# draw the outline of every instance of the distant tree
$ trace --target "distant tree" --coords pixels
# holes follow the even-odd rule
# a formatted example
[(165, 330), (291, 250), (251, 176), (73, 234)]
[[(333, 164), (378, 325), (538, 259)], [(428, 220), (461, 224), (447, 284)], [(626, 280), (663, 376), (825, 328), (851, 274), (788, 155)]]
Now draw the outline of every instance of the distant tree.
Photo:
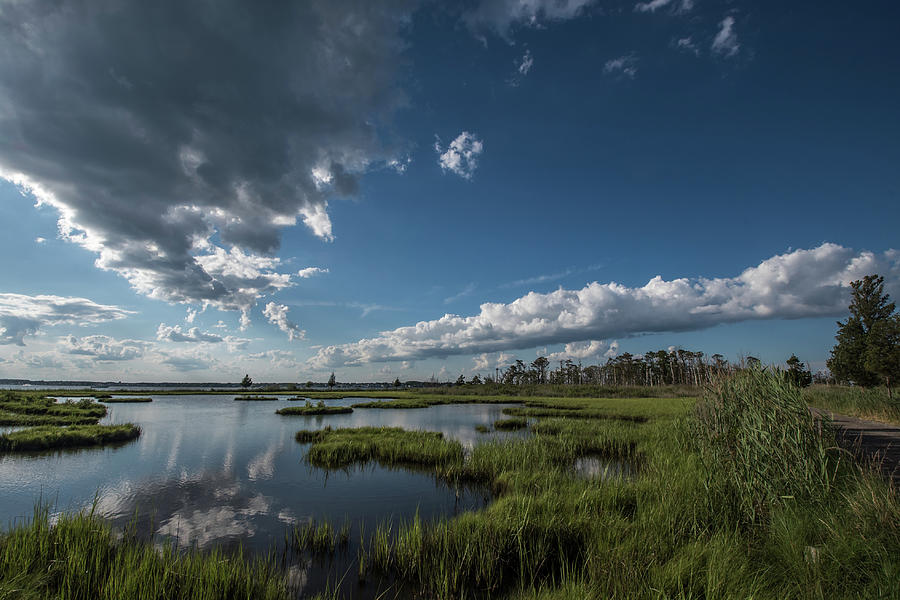
[(540, 356), (530, 364), (537, 373), (537, 383), (543, 384), (547, 382), (547, 371), (549, 364), (549, 360), (542, 356)]
[(245, 374), (241, 382), (241, 386), (244, 388), (249, 388), (252, 384), (252, 380), (249, 375), (250, 374)]
[(460, 386), (465, 385), (466, 382), (463, 374), (460, 374), (455, 383), (455, 385)]
[(788, 380), (800, 387), (808, 387), (812, 382), (812, 375), (810, 371), (800, 360), (797, 356), (792, 354), (790, 358), (786, 362), (788, 369), (785, 374)]
[(333, 388), (336, 384), (335, 372), (332, 372), (328, 380), (327, 384), (329, 388)]
[(475, 374), (471, 379), (469, 383), (475, 385), (481, 385), (482, 381), (479, 375)]
[(314, 382), (310, 380), (306, 382), (306, 387), (309, 388), (313, 387), (314, 383)]
[(892, 386), (900, 377), (900, 315), (893, 315), (888, 318), (877, 322), (873, 325), (868, 335), (864, 357), (864, 366), (868, 371), (876, 374), (882, 378), (888, 390), (889, 398), (893, 401)]
[(395, 387), (400, 387), (401, 385), (399, 378), (396, 378), (392, 385)]
[[(849, 381), (861, 386), (877, 385), (882, 376), (877, 372), (870, 369), (867, 365), (877, 365), (877, 343), (870, 351), (868, 339), (873, 328), (878, 324), (887, 321), (895, 310), (895, 305), (884, 292), (884, 278), (874, 274), (866, 276), (861, 280), (851, 282), (852, 300), (849, 306), (850, 315), (845, 322), (838, 322), (837, 342), (831, 352), (831, 357), (827, 362), (828, 367), (838, 381)], [(890, 325), (877, 334), (885, 340), (889, 339)]]

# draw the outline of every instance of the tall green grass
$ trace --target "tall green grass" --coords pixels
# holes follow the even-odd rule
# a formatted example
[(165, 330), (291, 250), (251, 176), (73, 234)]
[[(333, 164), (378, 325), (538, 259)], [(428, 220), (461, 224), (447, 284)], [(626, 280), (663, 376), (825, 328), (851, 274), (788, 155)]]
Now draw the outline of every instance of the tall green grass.
[(804, 389), (802, 393), (803, 400), (814, 407), (833, 412), (859, 418), (895, 424), (900, 424), (900, 396), (891, 400), (885, 387), (869, 388), (829, 385), (815, 385)]
[[(478, 481), (492, 488), (496, 500), (482, 510), (425, 522), (421, 517), (377, 526), (358, 553), (359, 574), (387, 573), (426, 597), (445, 598), (827, 598), (897, 598), (900, 592), (900, 501), (894, 489), (866, 466), (856, 464), (834, 445), (830, 432), (810, 417), (799, 391), (774, 373), (755, 371), (715, 383), (698, 404), (687, 401), (588, 401), (578, 406), (546, 403), (557, 412), (533, 425), (533, 438), (480, 443), (468, 455), (432, 464), (435, 474), (451, 482)], [(632, 478), (580, 478), (573, 465), (580, 456), (603, 456), (640, 466)], [(626, 415), (642, 419), (576, 418), (579, 411)], [(310, 453), (331, 434), (315, 434)]]
[(168, 545), (159, 550), (127, 533), (123, 537), (115, 535), (108, 525), (90, 513), (63, 515), (53, 524), (47, 508), (39, 508), (30, 521), (0, 535), (0, 599), (40, 600), (50, 598), (57, 600), (233, 600), (241, 599), (284, 600), (294, 597), (274, 559), (248, 561), (241, 555), (227, 555), (217, 550), (206, 552), (191, 550), (185, 552)]

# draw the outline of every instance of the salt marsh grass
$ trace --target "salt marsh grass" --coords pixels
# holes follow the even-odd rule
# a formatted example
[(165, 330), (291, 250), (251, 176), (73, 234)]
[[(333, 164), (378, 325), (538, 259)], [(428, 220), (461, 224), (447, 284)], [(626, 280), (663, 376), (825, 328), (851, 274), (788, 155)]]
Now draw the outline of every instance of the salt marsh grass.
[(0, 435), (0, 450), (5, 452), (44, 450), (95, 446), (125, 442), (137, 438), (141, 433), (140, 427), (129, 423), (120, 425), (83, 425), (61, 426), (42, 426), (32, 427), (11, 433)]

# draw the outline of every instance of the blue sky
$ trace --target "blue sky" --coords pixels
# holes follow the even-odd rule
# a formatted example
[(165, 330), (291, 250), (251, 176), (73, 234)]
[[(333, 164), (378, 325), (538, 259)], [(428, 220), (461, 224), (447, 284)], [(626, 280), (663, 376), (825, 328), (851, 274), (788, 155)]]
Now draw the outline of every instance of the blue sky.
[(343, 381), (469, 377), (539, 353), (593, 363), (619, 351), (637, 353), (673, 346), (782, 363), (792, 352), (821, 369), (848, 301), (847, 283), (873, 271), (883, 274), (894, 297), (900, 294), (900, 169), (900, 47), (896, 4), (670, 1), (630, 2), (480, 0), (451, 8), (432, 2), (310, 2), (252, 9), (225, 2), (212, 9), (191, 3), (129, 4), (114, 12), (95, 7), (0, 4), (0, 223), (0, 378), (231, 381), (248, 371), (258, 380), (323, 380), (333, 369)]

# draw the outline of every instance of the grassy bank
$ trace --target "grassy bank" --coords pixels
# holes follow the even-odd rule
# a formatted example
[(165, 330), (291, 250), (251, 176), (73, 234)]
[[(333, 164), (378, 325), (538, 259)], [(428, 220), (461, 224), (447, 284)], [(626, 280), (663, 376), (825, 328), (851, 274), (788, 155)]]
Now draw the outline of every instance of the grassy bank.
[(140, 427), (130, 423), (121, 425), (83, 425), (61, 426), (37, 426), (7, 434), (0, 435), (0, 451), (8, 452), (58, 449), (95, 446), (125, 442), (139, 437), (141, 431)]
[(7, 426), (64, 425), (81, 425), (94, 424), (107, 414), (107, 407), (87, 399), (58, 403), (51, 398), (47, 398), (40, 395), (15, 392), (4, 392), (0, 397), (0, 425)]
[[(309, 461), (344, 466), (356, 461), (398, 462), (389, 449), (406, 448), (401, 461), (417, 461), (451, 482), (478, 481), (493, 488), (497, 499), (481, 511), (427, 522), (414, 518), (394, 526), (395, 536), (386, 522), (373, 531), (359, 556), (359, 577), (384, 572), (420, 590), (427, 597), (458, 598), (498, 597), (513, 598), (897, 598), (900, 575), (900, 499), (884, 480), (837, 449), (829, 432), (812, 419), (798, 390), (766, 372), (750, 372), (712, 387), (700, 403), (682, 400), (541, 401), (539, 408), (559, 411), (539, 419), (532, 438), (478, 443), (469, 456), (420, 450), (422, 433), (397, 430), (341, 430), (297, 434), (310, 446)], [(630, 463), (632, 475), (607, 479), (579, 477), (573, 468), (578, 457), (595, 456)], [(428, 442), (439, 448), (452, 443), (436, 437)], [(608, 418), (576, 418), (584, 410)]]
[(340, 414), (348, 414), (353, 412), (352, 407), (334, 406), (299, 406), (295, 407), (287, 407), (276, 410), (276, 414), (288, 416), (290, 415), (309, 416)]
[(892, 402), (889, 398), (886, 387), (866, 388), (844, 386), (814, 385), (803, 390), (803, 399), (810, 405), (824, 410), (855, 417), (887, 423), (900, 424), (900, 394), (895, 394), (896, 398)]
[(277, 396), (256, 396), (244, 395), (242, 396), (233, 397), (235, 401), (276, 401), (278, 400)]
[(218, 551), (204, 552), (192, 550), (185, 553), (167, 545), (160, 550), (129, 535), (122, 537), (113, 534), (109, 526), (90, 514), (63, 515), (53, 526), (47, 510), (38, 510), (31, 521), (0, 535), (0, 599), (35, 600), (50, 598), (61, 600), (232, 600), (240, 599), (285, 600), (291, 597), (282, 573), (271, 560), (249, 561), (239, 555), (230, 556)]

